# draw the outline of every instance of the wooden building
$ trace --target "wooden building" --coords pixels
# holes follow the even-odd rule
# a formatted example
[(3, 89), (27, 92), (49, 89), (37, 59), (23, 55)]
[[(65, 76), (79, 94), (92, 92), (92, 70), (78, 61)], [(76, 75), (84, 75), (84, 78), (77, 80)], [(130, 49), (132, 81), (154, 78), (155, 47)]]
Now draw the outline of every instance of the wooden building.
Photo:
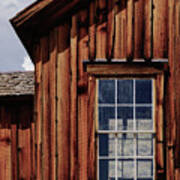
[[(37, 179), (57, 179), (61, 180), (76, 179), (80, 180), (93, 179), (105, 180), (107, 179), (180, 180), (180, 80), (180, 0), (42, 0), (36, 2), (18, 14), (11, 22), (22, 42), (32, 58), (35, 65), (35, 122), (36, 126), (34, 146), (36, 147), (35, 154), (30, 154), (33, 164), (31, 175)], [(30, 174), (19, 174), (19, 179), (30, 179)]]
[(33, 111), (34, 89), (34, 72), (14, 72), (12, 73), (0, 73), (0, 180), (9, 180), (11, 179), (16, 180), (25, 177), (31, 176), (31, 167), (33, 167), (33, 159), (31, 159), (32, 156), (35, 157), (34, 155), (35, 149), (33, 145), (35, 140), (34, 129), (35, 126), (33, 120)]

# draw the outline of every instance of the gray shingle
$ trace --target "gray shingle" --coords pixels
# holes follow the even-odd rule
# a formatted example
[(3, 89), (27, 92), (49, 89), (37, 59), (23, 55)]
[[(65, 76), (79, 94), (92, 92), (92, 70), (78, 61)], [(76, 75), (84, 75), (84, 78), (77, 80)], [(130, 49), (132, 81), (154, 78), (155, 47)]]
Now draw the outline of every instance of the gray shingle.
[(0, 96), (4, 96), (21, 95), (33, 95), (34, 93), (34, 72), (30, 71), (25, 71), (27, 72), (14, 72), (4, 73), (0, 73)]

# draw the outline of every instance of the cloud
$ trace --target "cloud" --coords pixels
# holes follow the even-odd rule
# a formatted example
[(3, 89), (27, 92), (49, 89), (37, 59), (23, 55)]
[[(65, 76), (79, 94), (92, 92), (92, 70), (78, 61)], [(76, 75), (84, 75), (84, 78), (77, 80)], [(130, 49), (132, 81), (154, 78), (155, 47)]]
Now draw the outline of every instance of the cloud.
[(28, 57), (30, 56), (26, 56), (24, 57), (24, 61), (22, 65), (22, 67), (25, 69), (23, 70), (30, 71), (34, 70), (34, 66), (30, 58)]
[(18, 38), (9, 22), (9, 19), (15, 16), (18, 12), (34, 2), (36, 0), (0, 0), (0, 71), (4, 72), (5, 71), (14, 71), (23, 70), (22, 65), (24, 61), (24, 57), (27, 56), (27, 53), (22, 45), (22, 44)]

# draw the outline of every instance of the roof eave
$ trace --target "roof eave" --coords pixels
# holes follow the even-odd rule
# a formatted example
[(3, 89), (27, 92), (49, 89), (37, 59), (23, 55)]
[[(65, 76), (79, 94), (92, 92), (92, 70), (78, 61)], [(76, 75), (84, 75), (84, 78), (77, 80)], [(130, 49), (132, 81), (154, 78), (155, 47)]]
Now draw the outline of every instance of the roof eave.
[[(33, 40), (34, 36), (38, 34), (42, 34), (42, 28), (44, 33), (53, 26), (57, 19), (61, 19), (65, 15), (71, 10), (76, 8), (85, 3), (79, 3), (83, 1), (81, 0), (41, 0), (43, 1), (38, 1), (29, 6), (22, 11), (17, 14), (16, 16), (11, 19), (10, 20), (11, 23), (22, 43), (26, 49), (31, 58), (33, 58), (32, 51)], [(83, 0), (84, 1), (82, 2), (87, 1), (89, 0)]]

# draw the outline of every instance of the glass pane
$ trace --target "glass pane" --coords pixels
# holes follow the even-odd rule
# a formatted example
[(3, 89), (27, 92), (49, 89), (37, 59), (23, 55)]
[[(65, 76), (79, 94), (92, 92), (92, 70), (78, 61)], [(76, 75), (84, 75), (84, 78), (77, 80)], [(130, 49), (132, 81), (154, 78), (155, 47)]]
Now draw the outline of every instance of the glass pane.
[(118, 156), (133, 156), (134, 152), (134, 144), (133, 135), (131, 134), (118, 134), (118, 148), (117, 153), (118, 151)]
[(99, 103), (103, 103), (114, 104), (115, 102), (115, 80), (99, 80), (99, 90), (98, 95)]
[(137, 163), (137, 172), (138, 178), (152, 178), (153, 174), (153, 160), (138, 160)]
[(133, 107), (118, 107), (118, 130), (132, 130), (133, 128)]
[(118, 80), (118, 91), (117, 89), (118, 95), (118, 103), (131, 103), (132, 105), (133, 101), (133, 80)]
[(99, 160), (99, 180), (114, 180), (115, 176), (115, 160)]
[(152, 80), (136, 80), (136, 103), (152, 103)]
[(134, 165), (133, 160), (118, 160), (118, 180), (119, 178), (122, 179), (129, 179), (133, 178), (134, 174)]
[(115, 156), (115, 136), (112, 134), (99, 134), (99, 156)]
[(115, 130), (115, 108), (111, 107), (99, 107), (99, 130)]
[(151, 134), (138, 134), (137, 137), (137, 151), (139, 156), (152, 156), (153, 154), (153, 135)]
[(137, 126), (137, 130), (153, 130), (153, 120), (151, 119), (138, 119), (136, 122)]
[(151, 119), (152, 117), (152, 108), (150, 107), (136, 107), (136, 119)]

